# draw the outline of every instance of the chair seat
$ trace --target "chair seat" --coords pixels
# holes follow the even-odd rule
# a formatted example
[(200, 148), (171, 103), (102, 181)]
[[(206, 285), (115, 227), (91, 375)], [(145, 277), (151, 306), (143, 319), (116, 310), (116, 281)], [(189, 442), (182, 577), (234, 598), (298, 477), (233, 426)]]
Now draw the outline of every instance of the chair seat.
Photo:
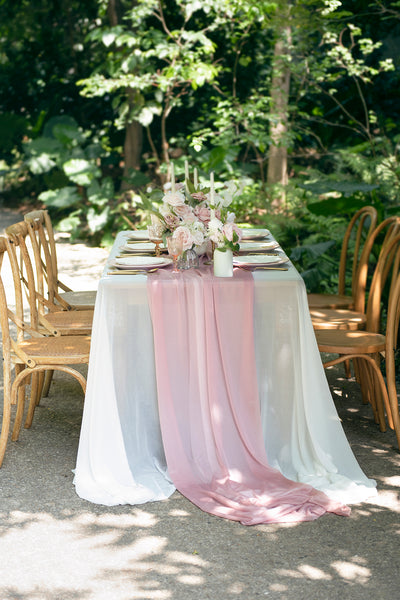
[(347, 309), (352, 309), (354, 306), (354, 300), (352, 296), (341, 295), (331, 294), (321, 294), (309, 293), (307, 297), (309, 308), (316, 308)]
[(70, 335), (90, 335), (92, 327), (93, 317), (93, 310), (88, 310), (86, 311), (57, 311), (46, 313), (45, 318), (47, 322), (63, 336)]
[(27, 354), (27, 356), (38, 364), (52, 365), (63, 364), (67, 364), (88, 363), (89, 359), (90, 345), (90, 336), (68, 336), (68, 338), (64, 337), (54, 337), (38, 338), (34, 337), (23, 341), (17, 346)]
[(317, 342), (320, 352), (335, 353), (344, 355), (349, 354), (356, 354), (360, 353), (372, 354), (385, 351), (385, 335), (363, 331), (352, 331), (334, 330), (324, 331), (320, 330), (315, 332)]
[(96, 297), (97, 292), (93, 290), (86, 290), (84, 291), (73, 291), (65, 292), (60, 294), (61, 298), (71, 306), (80, 311), (83, 310), (89, 310), (94, 308)]
[(314, 330), (337, 330), (335, 329), (344, 330), (356, 330), (365, 328), (366, 320), (366, 314), (344, 309), (310, 309), (310, 313)]

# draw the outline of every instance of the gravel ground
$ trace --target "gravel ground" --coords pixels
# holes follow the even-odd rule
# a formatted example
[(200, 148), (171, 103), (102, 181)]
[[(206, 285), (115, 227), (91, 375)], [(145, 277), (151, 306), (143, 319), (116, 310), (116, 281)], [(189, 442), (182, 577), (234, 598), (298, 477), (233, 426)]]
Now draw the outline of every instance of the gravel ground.
[[(351, 517), (345, 518), (329, 514), (313, 522), (287, 525), (262, 525), (247, 527), (203, 513), (177, 492), (167, 501), (135, 506), (104, 507), (81, 500), (75, 493), (72, 482), (84, 400), (78, 384), (63, 374), (55, 374), (49, 398), (43, 399), (36, 412), (32, 429), (22, 431), (19, 442), (9, 442), (0, 477), (0, 600), (187, 600), (254, 600), (260, 598), (300, 600), (394, 599), (400, 597), (400, 498), (400, 456), (393, 432), (381, 433), (373, 421), (370, 407), (362, 404), (357, 385), (344, 379), (340, 366), (327, 373), (336, 405), (350, 443), (364, 471), (378, 482), (379, 494), (374, 500), (353, 507)], [(76, 289), (95, 288), (107, 254), (104, 250), (87, 248), (81, 244), (70, 245), (66, 240), (59, 242), (59, 263), (63, 278)], [(22, 217), (14, 212), (0, 208), (0, 230)]]

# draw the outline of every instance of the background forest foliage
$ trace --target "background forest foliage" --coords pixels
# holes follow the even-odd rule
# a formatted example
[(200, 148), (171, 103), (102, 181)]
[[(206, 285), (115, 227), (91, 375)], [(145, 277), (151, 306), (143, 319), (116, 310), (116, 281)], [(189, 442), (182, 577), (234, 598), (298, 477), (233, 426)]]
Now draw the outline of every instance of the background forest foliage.
[(138, 226), (146, 221), (141, 198), (166, 181), (169, 162), (173, 161), (178, 178), (183, 176), (185, 160), (198, 169), (205, 182), (213, 169), (217, 181), (240, 180), (245, 188), (235, 207), (238, 221), (270, 227), (298, 264), (309, 289), (330, 289), (335, 283), (341, 240), (349, 216), (363, 204), (374, 204), (382, 217), (398, 212), (400, 194), (399, 121), (400, 2), (384, 0), (119, 0), (35, 0), (0, 0), (0, 193), (4, 204), (46, 206), (60, 229), (96, 244), (108, 244), (120, 227)]

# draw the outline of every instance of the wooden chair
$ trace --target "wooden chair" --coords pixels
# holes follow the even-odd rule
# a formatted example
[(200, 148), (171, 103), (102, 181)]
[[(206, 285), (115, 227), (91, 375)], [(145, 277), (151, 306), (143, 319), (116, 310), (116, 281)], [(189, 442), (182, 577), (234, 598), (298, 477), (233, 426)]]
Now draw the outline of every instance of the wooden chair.
[(47, 333), (57, 333), (61, 335), (89, 335), (91, 331), (93, 318), (93, 310), (79, 311), (72, 310), (68, 311), (63, 310), (49, 298), (45, 298), (43, 265), (35, 236), (32, 236), (32, 246), (30, 251), (27, 244), (28, 234), (31, 228), (27, 222), (23, 221), (6, 228), (6, 234), (14, 246), (18, 259), (21, 279), (25, 285), (25, 289), (29, 302), (37, 306), (39, 325)]
[(74, 291), (59, 280), (58, 275), (57, 250), (51, 219), (47, 210), (36, 210), (28, 213), (23, 217), (30, 227), (29, 232), (33, 243), (33, 237), (35, 237), (42, 261), (43, 272), (46, 279), (48, 290), (48, 297), (51, 302), (57, 304), (62, 308), (66, 310), (74, 309), (75, 310), (93, 310), (96, 297), (96, 291)]
[[(93, 315), (93, 310), (69, 311), (64, 310), (58, 305), (45, 298), (43, 265), (38, 244), (35, 236), (28, 237), (30, 226), (24, 220), (7, 228), (6, 234), (14, 248), (19, 268), (21, 281), (24, 285), (24, 290), (28, 300), (31, 314), (37, 315), (38, 322), (34, 324), (39, 331), (46, 335), (74, 336), (79, 335), (87, 336), (91, 334)], [(52, 377), (51, 369), (43, 380), (44, 373), (39, 377), (37, 401), (38, 403), (41, 396), (47, 396), (50, 388)], [(32, 240), (32, 246), (28, 248), (27, 241)]]
[[(15, 421), (12, 436), (13, 441), (18, 439), (24, 413), (25, 397), (25, 387), (31, 379), (32, 388), (37, 384), (39, 374), (49, 370), (58, 370), (72, 375), (80, 384), (85, 393), (86, 378), (71, 365), (88, 364), (90, 347), (90, 336), (74, 336), (62, 337), (58, 334), (46, 335), (38, 327), (39, 319), (35, 303), (24, 303), (24, 294), (21, 283), (20, 272), (15, 246), (8, 238), (0, 236), (0, 323), (2, 335), (4, 386), (4, 400), (3, 417), (0, 438), (0, 466), (2, 465), (10, 430), (12, 405), (17, 405)], [(5, 256), (9, 256), (14, 288), (13, 303), (7, 302), (6, 289), (2, 277), (2, 268)], [(30, 428), (37, 402), (37, 393), (33, 388), (24, 427)], [(14, 365), (15, 371), (14, 380), (11, 372)]]
[(358, 268), (357, 281), (357, 288), (355, 298), (355, 306), (354, 310), (341, 308), (310, 308), (310, 313), (314, 329), (317, 330), (335, 329), (354, 330), (365, 328), (367, 319), (365, 308), (365, 304), (370, 257), (376, 243), (381, 248), (377, 260), (375, 269), (382, 269), (382, 277), (373, 279), (374, 286), (378, 285), (381, 287), (377, 290), (372, 290), (372, 282), (369, 293), (374, 295), (376, 302), (380, 303), (380, 295), (385, 284), (385, 279), (390, 269), (390, 265), (391, 255), (387, 256), (383, 253), (386, 247), (396, 235), (400, 234), (400, 218), (396, 216), (388, 218), (378, 225), (369, 237), (364, 247)]
[[(395, 430), (398, 444), (400, 449), (400, 425), (399, 408), (396, 387), (394, 354), (398, 336), (400, 308), (400, 234), (390, 241), (384, 249), (382, 263), (389, 264), (393, 271), (390, 279), (384, 269), (376, 269), (374, 275), (375, 280), (385, 280), (390, 289), (387, 316), (386, 334), (379, 333), (380, 329), (381, 306), (379, 289), (382, 284), (378, 281), (371, 288), (377, 292), (372, 292), (368, 300), (366, 330), (353, 331), (335, 330), (326, 330), (316, 331), (316, 338), (320, 352), (340, 355), (324, 363), (324, 368), (343, 362), (356, 359), (359, 369), (359, 379), (363, 392), (372, 406), (375, 420), (379, 424), (381, 431), (386, 431), (385, 410), (389, 427)], [(384, 355), (386, 362), (386, 384), (380, 368), (380, 355)]]
[[(338, 294), (321, 294), (311, 293), (307, 295), (309, 307), (313, 309), (328, 308), (359, 309), (356, 303), (356, 299), (359, 293), (359, 288), (360, 284), (359, 277), (363, 274), (358, 271), (364, 245), (375, 228), (377, 221), (377, 212), (375, 208), (371, 206), (365, 206), (354, 214), (346, 230), (342, 245), (339, 268)], [(350, 251), (350, 246), (354, 237), (354, 252), (352, 249), (352, 278), (351, 293), (346, 293), (346, 274)]]

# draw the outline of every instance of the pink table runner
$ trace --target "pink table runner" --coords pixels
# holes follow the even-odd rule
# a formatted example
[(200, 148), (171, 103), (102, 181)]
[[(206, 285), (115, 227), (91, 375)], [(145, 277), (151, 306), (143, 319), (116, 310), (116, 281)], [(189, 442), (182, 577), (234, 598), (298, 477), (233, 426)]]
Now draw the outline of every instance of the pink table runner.
[(313, 520), (327, 512), (349, 516), (350, 509), (309, 486), (288, 480), (278, 471), (268, 465), (262, 435), (253, 339), (253, 307), (254, 287), (252, 274), (237, 269), (231, 279), (214, 278), (211, 270), (202, 268), (174, 274), (170, 270), (162, 269), (148, 277), (148, 292), (153, 325), (160, 423), (169, 474), (176, 488), (193, 503), (207, 512), (248, 525), (273, 522), (289, 522)]

